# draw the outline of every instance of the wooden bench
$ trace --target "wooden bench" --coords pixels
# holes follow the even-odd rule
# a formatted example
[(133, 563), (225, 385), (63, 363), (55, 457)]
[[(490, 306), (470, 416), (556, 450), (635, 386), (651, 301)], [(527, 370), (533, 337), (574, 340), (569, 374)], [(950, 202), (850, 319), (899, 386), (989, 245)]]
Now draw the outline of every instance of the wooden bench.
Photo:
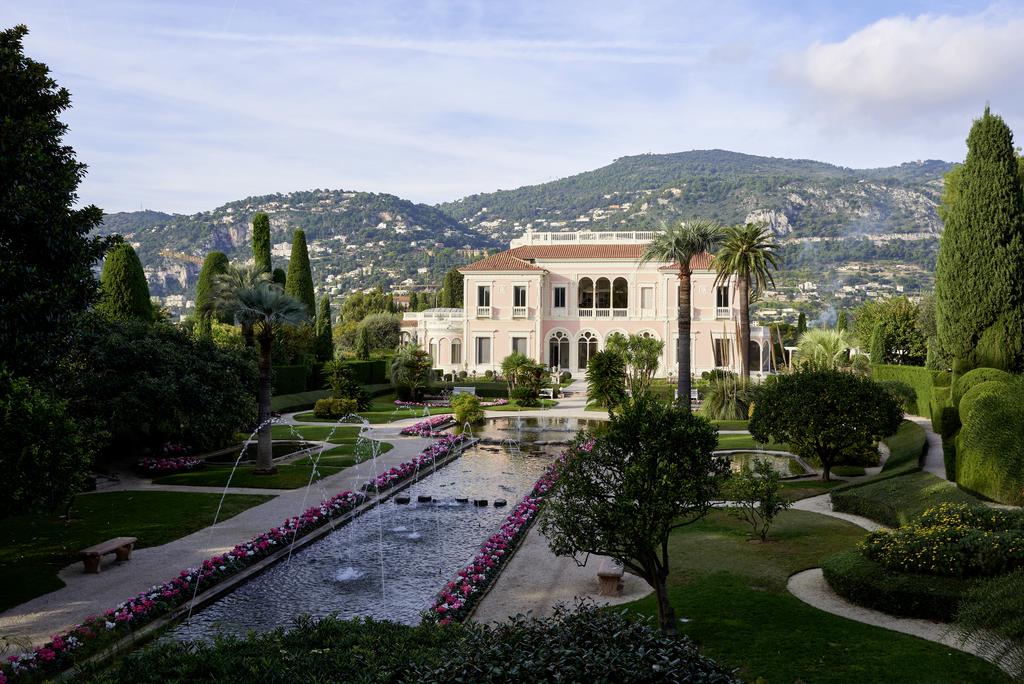
[(599, 590), (599, 595), (613, 597), (620, 596), (624, 586), (622, 581), (624, 570), (623, 565), (609, 558), (602, 559), (602, 561), (598, 570)]
[(539, 397), (543, 399), (554, 399), (553, 392), (553, 388), (543, 388), (539, 390)]
[(116, 554), (116, 561), (126, 561), (130, 560), (132, 549), (138, 538), (132, 537), (119, 537), (95, 545), (80, 551), (86, 573), (99, 573), (102, 556), (112, 553)]

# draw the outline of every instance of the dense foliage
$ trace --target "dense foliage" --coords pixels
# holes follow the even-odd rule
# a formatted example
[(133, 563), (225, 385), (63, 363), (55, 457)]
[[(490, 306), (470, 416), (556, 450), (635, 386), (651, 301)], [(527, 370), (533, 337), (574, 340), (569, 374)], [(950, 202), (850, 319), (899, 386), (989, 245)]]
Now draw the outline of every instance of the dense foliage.
[[(197, 331), (200, 335), (207, 336), (212, 335), (212, 326), (211, 322), (215, 314), (215, 305), (214, 290), (217, 276), (226, 273), (229, 265), (229, 261), (223, 252), (215, 251), (209, 253), (205, 258), (200, 271), (195, 293), (195, 309), (197, 320)], [(228, 323), (232, 321), (221, 321)]]
[(601, 432), (583, 437), (561, 466), (552, 493), (542, 512), (541, 525), (554, 553), (581, 558), (588, 554), (610, 556), (651, 585), (658, 599), (659, 625), (665, 633), (676, 633), (675, 613), (668, 597), (666, 581), (669, 573), (668, 537), (673, 529), (697, 521), (707, 514), (729, 469), (728, 462), (712, 455), (717, 443), (717, 432), (706, 419), (692, 415), (687, 407), (667, 404), (644, 394), (621, 406)]
[(272, 273), (270, 225), (269, 216), (263, 212), (257, 212), (252, 219), (252, 245), (255, 267), (262, 273)]
[(102, 211), (91, 204), (75, 210), (78, 186), (85, 173), (85, 166), (77, 161), (73, 149), (62, 142), (68, 126), (58, 118), (70, 107), (70, 93), (51, 78), (47, 66), (24, 56), (22, 43), (28, 29), (20, 25), (0, 32), (0, 174), (0, 304), (0, 363), (17, 374), (40, 375), (53, 368), (63, 354), (63, 345), (72, 328), (75, 317), (97, 298), (98, 291), (92, 268), (102, 256), (109, 241), (88, 236), (102, 221)]
[(1024, 504), (1024, 380), (1018, 377), (1009, 376), (993, 369), (976, 369), (960, 377), (953, 386), (954, 401), (958, 401), (958, 417), (962, 427), (955, 439), (955, 456), (956, 481), (964, 487), (999, 502), (1015, 505)]
[(141, 262), (130, 244), (122, 242), (117, 244), (109, 250), (104, 261), (100, 278), (100, 288), (101, 296), (96, 308), (112, 319), (149, 321), (153, 320), (153, 308), (150, 298), (149, 288)]
[(832, 465), (859, 461), (865, 453), (874, 451), (877, 441), (897, 431), (902, 419), (902, 411), (892, 395), (870, 379), (846, 372), (833, 370), (807, 370), (771, 377), (761, 386), (749, 425), (750, 432), (758, 442), (766, 443), (771, 439), (789, 444), (794, 453), (820, 464), (823, 470), (822, 479), (828, 480)]
[(303, 230), (296, 230), (293, 239), (285, 287), (284, 291), (291, 296), (306, 306), (307, 317), (313, 318), (316, 311), (316, 302), (305, 234)]
[(334, 357), (333, 324), (329, 295), (325, 294), (319, 300), (315, 321), (316, 357), (318, 361), (328, 361)]
[(400, 316), (388, 313), (374, 313), (366, 316), (359, 324), (359, 328), (357, 332), (357, 344), (361, 336), (365, 336), (366, 352), (370, 354), (377, 352), (389, 352), (394, 350), (399, 346), (401, 331)]
[(205, 339), (197, 339), (172, 326), (128, 321), (112, 321), (90, 316), (81, 325), (72, 343), (73, 360), (63, 372), (65, 392), (74, 414), (97, 426), (108, 437), (106, 453), (114, 455), (150, 448), (156, 453), (167, 441), (181, 442), (198, 452), (230, 444), (236, 431), (252, 427), (255, 417), (253, 390), (256, 384), (256, 370), (251, 353), (239, 348), (222, 348)]
[(1011, 131), (1001, 117), (991, 114), (987, 106), (982, 116), (974, 122), (967, 140), (966, 162), (958, 169), (955, 193), (945, 195), (944, 225), (936, 273), (936, 305), (938, 342), (942, 352), (953, 359), (974, 358), (982, 364), (1020, 369), (1024, 363), (1024, 290), (1017, 285), (1024, 279), (1024, 198)]
[(333, 359), (324, 363), (322, 367), (323, 382), (330, 388), (332, 398), (350, 400), (355, 401), (357, 410), (367, 410), (370, 406), (370, 400), (353, 367), (349, 364), (340, 360)]
[(468, 424), (472, 425), (482, 423), (485, 417), (485, 414), (482, 408), (480, 399), (476, 395), (465, 393), (461, 393), (453, 396), (451, 400), (451, 406), (453, 410), (456, 423), (460, 426)]
[(401, 347), (391, 361), (390, 374), (391, 381), (395, 386), (399, 398), (407, 400), (419, 399), (422, 392), (429, 382), (432, 369), (432, 360), (427, 352), (413, 345), (406, 345)]
[(654, 375), (658, 368), (661, 355), (664, 346), (663, 342), (652, 337), (648, 337), (632, 334), (626, 336), (620, 333), (611, 333), (606, 341), (606, 350), (620, 354), (625, 365), (624, 381), (627, 392), (633, 397), (646, 392), (650, 389)]
[(141, 684), (186, 681), (229, 682), (251, 679), (271, 683), (308, 681), (385, 682), (476, 682), (483, 684), (516, 681), (586, 681), (601, 684), (700, 682), (707, 684), (733, 684), (739, 681), (729, 672), (701, 655), (687, 638), (663, 638), (645, 622), (619, 612), (583, 607), (572, 613), (560, 609), (554, 617), (536, 621), (521, 616), (500, 625), (409, 626), (372, 620), (298, 619), (292, 629), (241, 638), (220, 639), (212, 644), (164, 642), (133, 654), (109, 671), (92, 673), (85, 681), (97, 683), (131, 681)]
[(867, 302), (856, 309), (854, 313), (854, 325), (858, 342), (863, 346), (871, 345), (872, 362), (877, 363), (900, 365), (923, 366), (927, 357), (928, 339), (927, 331), (921, 328), (921, 307), (905, 297), (897, 297), (888, 300)]
[(1020, 620), (1024, 612), (1024, 568), (1005, 575), (979, 582), (968, 591), (961, 602), (956, 617), (956, 626), (960, 637), (977, 645), (982, 656), (1008, 668), (1019, 670), (1019, 664), (1024, 661), (1024, 621)]
[(626, 400), (626, 365), (623, 355), (612, 350), (605, 349), (594, 354), (590, 358), (586, 369), (587, 392), (588, 401), (598, 406), (614, 410)]

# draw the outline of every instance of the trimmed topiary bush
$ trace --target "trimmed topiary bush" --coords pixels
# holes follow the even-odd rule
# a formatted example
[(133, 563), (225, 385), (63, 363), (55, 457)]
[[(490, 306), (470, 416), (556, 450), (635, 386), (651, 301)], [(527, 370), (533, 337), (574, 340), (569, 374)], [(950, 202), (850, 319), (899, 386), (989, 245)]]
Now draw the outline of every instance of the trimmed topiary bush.
[(848, 550), (826, 558), (822, 565), (823, 574), (830, 587), (838, 594), (856, 604), (895, 615), (949, 621), (954, 617), (964, 595), (978, 581), (953, 577), (927, 576), (891, 571), (866, 557), (859, 550)]
[(990, 395), (1000, 396), (1002, 401), (1013, 402), (1015, 393), (1020, 390), (1011, 383), (997, 380), (990, 380), (973, 385), (961, 398), (957, 410), (961, 423), (969, 422), (972, 411), (979, 400)]
[(967, 392), (975, 385), (990, 381), (994, 381), (1009, 382), (1015, 377), (1005, 371), (993, 368), (976, 368), (957, 378), (953, 384), (951, 397), (953, 406), (959, 408), (960, 401)]
[(1024, 504), (1024, 418), (1024, 398), (1020, 397), (1021, 385), (1015, 382), (1011, 390), (992, 393), (982, 393), (972, 401), (970, 419), (966, 420), (956, 439), (956, 456), (957, 482), (966, 488), (999, 502), (1017, 505)]
[(928, 473), (918, 471), (906, 475), (897, 471), (894, 476), (854, 483), (834, 489), (830, 494), (834, 510), (863, 516), (887, 526), (896, 527), (909, 523), (917, 516), (928, 509), (945, 502), (975, 504), (979, 501), (969, 494), (960, 490), (953, 484)]
[(328, 398), (316, 401), (314, 408), (314, 415), (319, 418), (339, 419), (351, 414), (356, 413), (358, 409), (358, 403), (355, 399), (341, 398)]

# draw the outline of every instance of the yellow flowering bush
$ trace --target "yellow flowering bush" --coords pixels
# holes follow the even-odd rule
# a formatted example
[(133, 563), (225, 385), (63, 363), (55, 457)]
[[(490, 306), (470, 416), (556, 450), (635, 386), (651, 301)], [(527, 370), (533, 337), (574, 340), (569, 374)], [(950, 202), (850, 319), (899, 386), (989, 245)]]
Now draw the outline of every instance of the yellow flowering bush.
[(942, 504), (924, 512), (911, 524), (893, 531), (877, 531), (868, 535), (861, 547), (865, 556), (892, 571), (960, 577), (978, 577), (999, 575), (1024, 566), (1024, 515), (1016, 511), (1007, 511), (963, 504)]

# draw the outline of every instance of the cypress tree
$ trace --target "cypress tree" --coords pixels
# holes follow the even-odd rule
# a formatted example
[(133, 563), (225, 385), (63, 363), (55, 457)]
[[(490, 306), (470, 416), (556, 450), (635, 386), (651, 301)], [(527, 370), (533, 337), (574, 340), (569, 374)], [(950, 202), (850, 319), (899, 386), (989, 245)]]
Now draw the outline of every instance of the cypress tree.
[(440, 305), (443, 307), (458, 308), (462, 308), (463, 304), (463, 276), (458, 270), (453, 268), (446, 273), (444, 280)]
[(213, 297), (214, 283), (216, 276), (225, 273), (229, 266), (228, 257), (223, 253), (215, 250), (206, 256), (200, 271), (196, 288), (195, 301), (196, 313), (198, 321), (197, 330), (200, 336), (209, 337), (211, 333), (211, 321), (214, 315), (214, 304)]
[(408, 307), (409, 311), (414, 312), (418, 310), (419, 302), (418, 292), (413, 291), (409, 295), (409, 302)]
[(324, 294), (319, 301), (317, 313), (315, 330), (316, 334), (316, 352), (318, 360), (325, 361), (332, 359), (334, 356), (334, 348), (332, 332), (333, 327), (329, 296)]
[(847, 315), (845, 311), (841, 311), (838, 316), (836, 328), (840, 331), (844, 331), (848, 328), (848, 324)]
[(113, 318), (121, 320), (130, 320), (134, 319), (149, 322), (153, 321), (153, 310), (148, 285), (142, 265), (135, 251), (130, 244), (122, 242), (114, 246), (108, 253), (103, 265), (100, 280), (101, 299), (97, 306), (98, 310)]
[(357, 330), (354, 351), (356, 358), (363, 360), (370, 358), (370, 342), (367, 327), (360, 324)]
[(285, 287), (286, 292), (305, 304), (311, 316), (316, 310), (315, 296), (304, 230), (295, 230), (291, 251)]
[(870, 357), (872, 362), (878, 364), (882, 364), (886, 362), (886, 349), (884, 335), (881, 326), (876, 326), (871, 339)]
[(253, 216), (253, 252), (255, 265), (261, 272), (268, 273), (272, 271), (271, 257), (270, 224), (269, 216), (266, 213), (260, 212)]
[(796, 334), (797, 334), (797, 341), (799, 341), (799, 337), (807, 330), (807, 323), (806, 316), (804, 312), (800, 312), (798, 318)]
[(273, 282), (279, 285), (283, 288), (285, 287), (287, 280), (286, 271), (282, 268), (278, 267), (273, 270), (272, 277)]
[(1011, 132), (1001, 117), (991, 114), (986, 106), (983, 116), (974, 122), (967, 140), (968, 151), (965, 162), (950, 178), (953, 182), (943, 197), (944, 226), (937, 263), (935, 296), (937, 339), (942, 352), (955, 360), (962, 359), (1020, 369), (1024, 360), (1024, 292), (1020, 285), (1024, 276), (1024, 199)]

